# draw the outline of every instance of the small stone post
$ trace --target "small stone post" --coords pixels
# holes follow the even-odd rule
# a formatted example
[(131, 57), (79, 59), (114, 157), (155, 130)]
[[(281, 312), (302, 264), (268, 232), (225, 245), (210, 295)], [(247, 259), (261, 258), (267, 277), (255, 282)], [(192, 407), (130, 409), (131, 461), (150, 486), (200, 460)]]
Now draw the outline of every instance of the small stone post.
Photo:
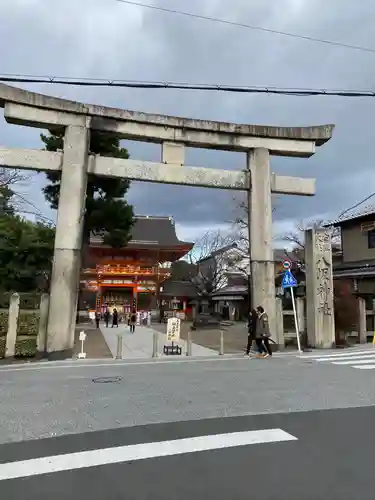
[(49, 303), (49, 295), (46, 293), (42, 294), (40, 302), (40, 313), (39, 326), (37, 340), (37, 352), (46, 352), (47, 330), (48, 319)]
[(186, 355), (187, 356), (192, 356), (192, 332), (190, 328), (189, 329), (187, 334)]
[(122, 359), (122, 351), (123, 339), (123, 335), (121, 334), (117, 334), (117, 348), (116, 359)]
[(152, 356), (153, 358), (157, 358), (158, 356), (158, 331), (154, 330), (153, 333), (153, 347)]
[(19, 309), (20, 297), (18, 293), (13, 293), (10, 299), (9, 311), (8, 324), (8, 328), (6, 340), (6, 344), (5, 357), (13, 357), (15, 354), (15, 350), (17, 335), (18, 320), (19, 314)]
[(284, 340), (284, 319), (283, 315), (282, 298), (280, 297), (276, 297), (276, 330), (276, 337), (278, 340), (279, 344), (279, 348), (281, 348), (285, 345)]
[(302, 337), (303, 337), (305, 330), (305, 303), (304, 298), (300, 297), (296, 297), (296, 309), (297, 313), (298, 325), (301, 338)]
[(219, 355), (224, 355), (224, 332), (221, 328), (220, 333), (220, 346)]
[(366, 303), (364, 299), (359, 297), (358, 300), (358, 332), (359, 342), (362, 343), (366, 343), (367, 341), (367, 336), (366, 315)]

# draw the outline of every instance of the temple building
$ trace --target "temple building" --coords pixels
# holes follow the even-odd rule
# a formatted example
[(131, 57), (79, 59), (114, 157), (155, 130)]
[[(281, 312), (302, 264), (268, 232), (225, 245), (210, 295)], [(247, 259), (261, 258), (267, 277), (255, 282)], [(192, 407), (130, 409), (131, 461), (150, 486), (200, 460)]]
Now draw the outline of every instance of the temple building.
[[(170, 217), (137, 216), (131, 231), (132, 238), (126, 246), (119, 249), (112, 248), (104, 244), (101, 236), (91, 235), (87, 258), (88, 267), (83, 269), (81, 277), (81, 289), (80, 308), (102, 310), (116, 308), (120, 313), (129, 312), (132, 307), (136, 307), (138, 311), (151, 311), (159, 308), (162, 299), (160, 295), (163, 291), (163, 284), (171, 275), (170, 268), (171, 264), (186, 255), (193, 247), (194, 243), (181, 241), (177, 238), (174, 220)], [(186, 304), (185, 297), (174, 297), (170, 297), (174, 303), (173, 307), (182, 310)]]

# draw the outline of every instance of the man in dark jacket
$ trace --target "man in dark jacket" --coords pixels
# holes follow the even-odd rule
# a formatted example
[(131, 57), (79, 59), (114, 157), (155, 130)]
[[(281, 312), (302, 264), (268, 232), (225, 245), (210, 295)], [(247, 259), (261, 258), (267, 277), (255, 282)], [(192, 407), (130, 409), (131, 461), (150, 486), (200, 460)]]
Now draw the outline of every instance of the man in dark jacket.
[(256, 329), (258, 317), (258, 312), (254, 309), (250, 312), (249, 316), (248, 325), (248, 340), (246, 350), (246, 356), (250, 355), (251, 348), (256, 335)]

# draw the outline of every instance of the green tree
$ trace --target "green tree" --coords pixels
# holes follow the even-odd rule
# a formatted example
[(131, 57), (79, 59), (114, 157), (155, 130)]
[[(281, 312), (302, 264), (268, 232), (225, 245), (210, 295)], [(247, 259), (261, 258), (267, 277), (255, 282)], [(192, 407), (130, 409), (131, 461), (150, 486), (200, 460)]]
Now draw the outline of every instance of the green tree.
[(0, 216), (0, 289), (3, 291), (29, 292), (36, 291), (47, 291), (48, 289), (52, 265), (54, 241), (54, 227), (41, 223), (34, 223), (16, 215), (5, 213)]
[(14, 208), (12, 204), (12, 200), (14, 193), (12, 189), (8, 186), (4, 185), (0, 185), (0, 216), (6, 214), (10, 215), (14, 215)]
[[(129, 181), (125, 179), (98, 177), (89, 174), (86, 195), (86, 207), (83, 238), (83, 246), (88, 245), (91, 233), (104, 234), (104, 243), (114, 248), (118, 248), (126, 245), (131, 236), (130, 232), (134, 222), (133, 213), (133, 207), (127, 203), (124, 197), (129, 187)], [(127, 150), (121, 147), (119, 138), (110, 133), (91, 131), (89, 152), (93, 154), (110, 157), (122, 158), (127, 159), (129, 155)], [(61, 174), (57, 172), (47, 172), (49, 184), (43, 188), (44, 195), (52, 208), (57, 209), (58, 205)], [(53, 131), (48, 135), (40, 134), (46, 150), (51, 151), (63, 150), (64, 133)]]

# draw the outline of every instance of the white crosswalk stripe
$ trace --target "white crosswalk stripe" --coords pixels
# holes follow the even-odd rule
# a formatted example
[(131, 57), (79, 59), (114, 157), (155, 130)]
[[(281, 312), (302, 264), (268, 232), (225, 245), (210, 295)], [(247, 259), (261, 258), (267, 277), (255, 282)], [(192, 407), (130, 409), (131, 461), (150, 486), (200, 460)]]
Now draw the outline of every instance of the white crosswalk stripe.
[(151, 442), (77, 452), (4, 463), (0, 464), (0, 482), (6, 480), (79, 469), (130, 462), (141, 460), (179, 455), (192, 453), (233, 448), (256, 444), (274, 443), (299, 440), (298, 438), (278, 428), (246, 431), (201, 436), (156, 442)]
[(367, 348), (368, 349), (363, 349), (343, 350), (345, 351), (326, 354), (308, 354), (299, 356), (300, 359), (309, 360), (319, 363), (348, 366), (356, 369), (367, 370), (375, 370), (375, 349)]

